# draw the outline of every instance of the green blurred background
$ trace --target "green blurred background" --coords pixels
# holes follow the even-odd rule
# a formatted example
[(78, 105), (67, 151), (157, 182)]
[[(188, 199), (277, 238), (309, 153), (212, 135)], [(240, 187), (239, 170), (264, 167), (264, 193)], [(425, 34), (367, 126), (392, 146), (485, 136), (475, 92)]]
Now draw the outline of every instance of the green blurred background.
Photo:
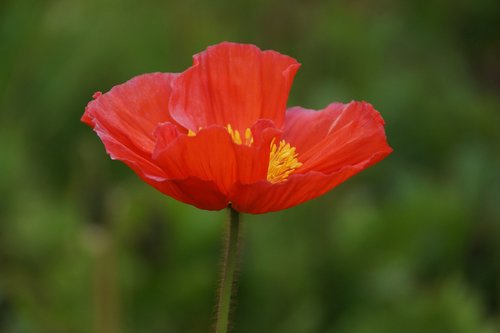
[(500, 3), (496, 0), (466, 1), (307, 1), (303, 0), (197, 1), (1, 0), (0, 7), (0, 333), (26, 333), (208, 332), (212, 322), (225, 213), (201, 211), (165, 197), (139, 180), (125, 165), (109, 159), (96, 135), (78, 120), (95, 90), (106, 91), (136, 75), (153, 71), (181, 72), (191, 64), (192, 55), (221, 40), (248, 42), (292, 56), (302, 63), (288, 104), (320, 109), (331, 101), (367, 100), (375, 105), (387, 122), (387, 135), (395, 153), (323, 197), (286, 211), (256, 216), (245, 216), (245, 243), (234, 332), (313, 333), (462, 333), (500, 333)]

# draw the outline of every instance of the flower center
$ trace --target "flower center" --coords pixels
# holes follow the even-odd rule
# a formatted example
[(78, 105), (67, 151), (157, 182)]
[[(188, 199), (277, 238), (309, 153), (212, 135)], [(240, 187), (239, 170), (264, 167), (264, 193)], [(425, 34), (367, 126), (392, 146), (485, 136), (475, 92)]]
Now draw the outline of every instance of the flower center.
[[(280, 140), (279, 144), (275, 143), (275, 139), (272, 139), (270, 146), (270, 155), (267, 176), (267, 180), (272, 183), (277, 183), (285, 181), (294, 171), (302, 165), (302, 163), (298, 161), (298, 154), (295, 147), (293, 147), (284, 140)], [(232, 139), (237, 144), (251, 146), (254, 141), (253, 135), (250, 128), (246, 128), (243, 137), (238, 130), (233, 129), (229, 123), (226, 128)], [(188, 136), (196, 136), (196, 132), (188, 129)]]
[(297, 160), (298, 154), (295, 147), (293, 147), (288, 143), (284, 140), (281, 140), (278, 146), (275, 142), (275, 139), (272, 139), (271, 146), (269, 164), (268, 169), (267, 180), (272, 183), (277, 183), (281, 182), (286, 181), (289, 176), (298, 168), (303, 164)]

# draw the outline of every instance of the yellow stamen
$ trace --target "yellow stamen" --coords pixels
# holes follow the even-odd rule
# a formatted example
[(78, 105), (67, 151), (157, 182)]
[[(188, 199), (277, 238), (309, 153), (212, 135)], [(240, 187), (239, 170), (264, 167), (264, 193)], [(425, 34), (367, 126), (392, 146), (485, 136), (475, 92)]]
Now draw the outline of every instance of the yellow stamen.
[(233, 139), (235, 143), (240, 144), (242, 143), (241, 137), (239, 131), (237, 130), (234, 131)]
[(250, 129), (251, 128), (247, 128), (244, 133), (244, 141), (239, 131), (238, 130), (234, 130), (230, 124), (227, 124), (226, 128), (228, 132), (231, 136), (234, 142), (239, 145), (244, 144), (248, 146), (251, 146), (254, 141), (252, 133)]
[(251, 141), (253, 144), (253, 136), (251, 131), (250, 128), (247, 128), (245, 131), (245, 138), (246, 142), (247, 142)]
[(280, 141), (279, 146), (275, 143), (275, 138), (271, 142), (271, 146), (269, 164), (268, 169), (267, 180), (272, 183), (276, 183), (286, 181), (289, 176), (298, 168), (303, 165), (298, 160), (298, 153), (296, 152), (296, 148), (291, 146), (290, 144), (283, 140)]
[[(298, 168), (303, 165), (298, 160), (298, 154), (295, 147), (293, 147), (284, 140), (279, 141), (279, 145), (275, 143), (275, 139), (272, 139), (270, 146), (270, 155), (267, 176), (267, 180), (272, 183), (277, 183), (285, 181)], [(234, 143), (239, 145), (243, 144), (250, 147), (254, 142), (253, 134), (250, 128), (245, 129), (243, 138), (239, 131), (232, 128), (231, 124), (227, 124), (226, 128)], [(187, 135), (191, 137), (196, 136), (196, 132), (192, 130), (188, 129), (188, 133)], [(201, 130), (202, 126), (198, 129)]]
[[(244, 133), (244, 138), (242, 138), (242, 136), (238, 130), (234, 130), (230, 124), (227, 124), (226, 128), (232, 139), (235, 143), (240, 145), (243, 144), (250, 146), (253, 144), (254, 140), (253, 135), (250, 129), (251, 128), (246, 128), (245, 132)], [(187, 135), (191, 137), (192, 137), (196, 136), (196, 132), (190, 129), (188, 129), (188, 131)], [(200, 130), (203, 128), (201, 127), (198, 129)]]

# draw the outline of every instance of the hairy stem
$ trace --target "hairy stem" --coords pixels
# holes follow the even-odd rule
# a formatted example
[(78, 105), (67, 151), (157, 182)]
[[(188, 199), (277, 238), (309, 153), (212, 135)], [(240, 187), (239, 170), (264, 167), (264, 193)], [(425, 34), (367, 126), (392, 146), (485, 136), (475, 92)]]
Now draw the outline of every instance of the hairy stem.
[(237, 286), (236, 282), (237, 278), (240, 247), (240, 217), (238, 212), (231, 207), (229, 207), (229, 220), (227, 224), (227, 236), (224, 249), (223, 258), (220, 287), (218, 296), (217, 315), (215, 327), (215, 333), (225, 333), (229, 332), (230, 319), (232, 298)]

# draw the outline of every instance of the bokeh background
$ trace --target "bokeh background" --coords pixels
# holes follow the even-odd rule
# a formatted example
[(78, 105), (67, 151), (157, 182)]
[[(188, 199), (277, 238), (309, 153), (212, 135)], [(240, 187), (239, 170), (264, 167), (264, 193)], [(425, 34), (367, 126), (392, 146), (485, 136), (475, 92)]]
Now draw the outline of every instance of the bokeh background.
[(190, 66), (192, 55), (219, 41), (249, 42), (293, 56), (302, 63), (288, 103), (318, 109), (333, 101), (370, 100), (387, 121), (387, 135), (395, 153), (321, 198), (285, 211), (259, 216), (245, 216), (245, 249), (242, 262), (238, 305), (234, 320), (235, 332), (312, 333), (483, 333), (500, 332), (500, 4), (497, 0), (344, 1), (268, 0), (239, 1), (25, 0), (1, 0), (0, 5), (0, 333), (27, 333), (208, 332), (212, 322), (225, 213), (201, 211), (163, 196), (139, 180), (125, 165), (109, 159), (96, 135), (78, 120), (95, 90), (106, 91), (140, 73), (159, 71), (180, 72)]

